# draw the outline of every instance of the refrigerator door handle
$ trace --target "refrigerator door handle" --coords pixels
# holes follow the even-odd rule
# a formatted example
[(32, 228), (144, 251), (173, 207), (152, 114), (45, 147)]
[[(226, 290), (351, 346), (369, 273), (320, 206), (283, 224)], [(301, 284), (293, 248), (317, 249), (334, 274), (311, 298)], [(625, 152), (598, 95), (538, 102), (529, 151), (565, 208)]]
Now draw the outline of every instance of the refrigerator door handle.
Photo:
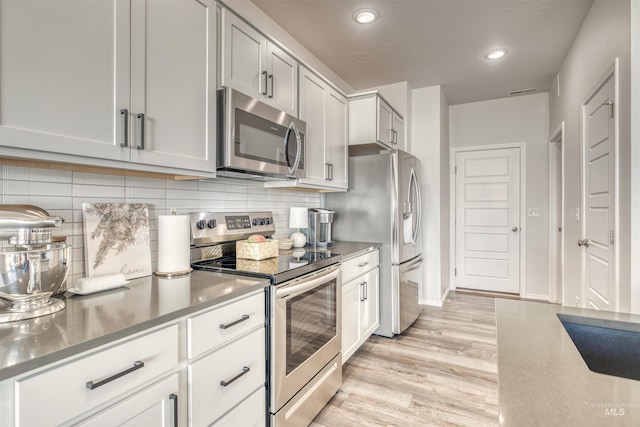
[[(422, 209), (420, 186), (418, 182), (417, 177), (416, 169), (415, 167), (411, 169), (410, 180), (410, 184), (409, 193), (408, 197), (410, 210), (412, 210), (412, 206), (413, 204), (417, 205), (417, 219), (415, 227), (412, 234), (412, 244), (415, 245), (416, 244), (421, 224)], [(418, 199), (414, 202), (411, 197), (412, 192), (411, 189), (412, 185), (415, 191), (416, 199)]]

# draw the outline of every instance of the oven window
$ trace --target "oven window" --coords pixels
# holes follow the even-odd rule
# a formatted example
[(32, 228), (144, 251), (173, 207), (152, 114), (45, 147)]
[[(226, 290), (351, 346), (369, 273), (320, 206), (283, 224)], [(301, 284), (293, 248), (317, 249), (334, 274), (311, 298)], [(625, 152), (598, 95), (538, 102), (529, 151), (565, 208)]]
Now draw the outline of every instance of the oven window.
[(337, 305), (336, 296), (337, 282), (335, 279), (287, 301), (286, 366), (286, 375), (290, 373), (313, 355), (337, 334), (337, 325), (336, 316)]

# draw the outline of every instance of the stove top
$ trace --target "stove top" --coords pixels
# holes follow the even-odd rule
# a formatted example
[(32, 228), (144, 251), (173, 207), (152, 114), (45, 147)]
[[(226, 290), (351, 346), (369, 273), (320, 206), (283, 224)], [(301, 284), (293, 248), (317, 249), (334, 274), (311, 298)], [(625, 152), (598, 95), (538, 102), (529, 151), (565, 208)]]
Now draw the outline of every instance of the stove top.
[(312, 248), (299, 248), (279, 252), (279, 256), (258, 261), (238, 258), (235, 255), (235, 241), (248, 238), (251, 234), (258, 234), (268, 237), (275, 235), (275, 222), (272, 213), (267, 211), (262, 212), (220, 213), (190, 213), (191, 235), (191, 265), (195, 269), (236, 274), (269, 279), (272, 284), (277, 284), (312, 272), (341, 261), (341, 256), (330, 251), (317, 252)]
[(191, 264), (194, 269), (213, 271), (257, 277), (269, 279), (274, 285), (303, 275), (341, 261), (341, 255), (329, 252), (317, 252), (301, 250), (283, 252), (277, 257), (265, 259), (260, 261), (238, 258), (232, 255), (215, 259), (195, 261)]

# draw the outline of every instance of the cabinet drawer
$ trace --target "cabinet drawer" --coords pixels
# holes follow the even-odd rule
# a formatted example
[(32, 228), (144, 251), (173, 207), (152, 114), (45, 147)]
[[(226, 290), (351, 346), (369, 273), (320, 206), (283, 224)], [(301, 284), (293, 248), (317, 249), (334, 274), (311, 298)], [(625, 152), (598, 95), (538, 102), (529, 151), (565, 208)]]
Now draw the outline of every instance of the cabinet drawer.
[(239, 426), (248, 427), (263, 427), (266, 423), (266, 411), (265, 404), (266, 400), (265, 388), (262, 387), (246, 399), (213, 425), (213, 427), (235, 427)]
[[(264, 327), (222, 348), (194, 363), (190, 364), (188, 368), (189, 396), (189, 418), (193, 426), (209, 425), (247, 397), (254, 391), (265, 384), (265, 332)], [(222, 385), (223, 380), (227, 385)]]
[(177, 404), (179, 385), (178, 374), (173, 374), (168, 378), (111, 407), (95, 416), (83, 422), (78, 426), (85, 427), (118, 426), (126, 425), (135, 426), (176, 427), (174, 420), (177, 415)]
[(379, 263), (379, 250), (375, 250), (344, 262), (343, 263), (342, 281), (345, 283), (356, 277), (357, 277), (377, 267)]
[[(27, 426), (58, 425), (114, 398), (118, 398), (139, 386), (175, 368), (178, 362), (178, 325), (171, 326), (73, 361), (40, 374), (17, 381), (16, 386), (17, 417), (16, 425)], [(144, 365), (136, 369), (138, 362)]]
[(264, 291), (256, 295), (240, 300), (188, 319), (188, 358), (194, 358), (212, 349), (228, 342), (259, 325), (264, 324), (265, 316), (265, 302)]

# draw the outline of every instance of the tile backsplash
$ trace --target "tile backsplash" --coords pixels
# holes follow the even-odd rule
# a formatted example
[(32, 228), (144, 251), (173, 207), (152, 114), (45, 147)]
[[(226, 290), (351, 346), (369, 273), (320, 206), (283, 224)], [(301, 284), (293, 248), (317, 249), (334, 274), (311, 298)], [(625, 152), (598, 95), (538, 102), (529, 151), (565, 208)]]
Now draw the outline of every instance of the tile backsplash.
[(222, 212), (267, 210), (273, 212), (276, 228), (276, 238), (289, 236), (294, 230), (288, 228), (289, 207), (296, 206), (313, 208), (321, 205), (321, 193), (279, 189), (265, 189), (262, 182), (257, 181), (222, 178), (206, 181), (180, 181), (45, 169), (0, 165), (0, 204), (30, 204), (43, 208), (53, 215), (61, 216), (66, 221), (53, 235), (67, 235), (67, 243), (72, 244), (72, 265), (66, 287), (72, 287), (77, 279), (85, 276), (84, 259), (84, 244), (82, 220), (82, 203), (146, 203), (149, 207), (152, 268), (156, 269), (157, 251), (157, 215), (170, 214), (173, 207), (179, 214), (202, 211)]

